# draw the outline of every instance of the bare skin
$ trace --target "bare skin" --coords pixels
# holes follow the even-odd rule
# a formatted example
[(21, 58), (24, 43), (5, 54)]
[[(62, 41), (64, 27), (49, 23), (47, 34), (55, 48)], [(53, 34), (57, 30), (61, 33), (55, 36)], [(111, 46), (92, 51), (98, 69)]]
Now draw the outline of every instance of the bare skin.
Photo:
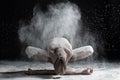
[[(30, 46), (29, 45), (26, 49), (26, 53), (28, 56), (28, 58), (32, 58), (33, 60), (44, 61), (52, 63), (54, 67), (54, 70), (51, 72), (50, 70), (49, 73), (55, 72), (53, 73), (57, 74), (66, 75), (66, 74), (71, 75), (82, 74), (86, 75), (90, 75), (93, 71), (92, 69), (88, 68), (83, 70), (79, 69), (75, 69), (69, 68), (67, 66), (68, 62), (72, 61), (76, 61), (82, 59), (83, 59), (93, 54), (94, 51), (92, 47), (90, 46), (86, 46), (74, 49), (72, 49), (72, 47), (68, 40), (64, 38), (55, 38), (49, 41), (48, 49), (47, 51), (42, 49)], [(33, 70), (29, 69), (32, 72), (30, 73), (35, 73), (36, 71), (34, 72)]]
[[(62, 75), (89, 75), (94, 72), (93, 71), (93, 70), (89, 68), (83, 70), (79, 69), (74, 70), (76, 69), (72, 70), (74, 69), (66, 70), (65, 74)], [(33, 70), (29, 68), (28, 71), (25, 72), (26, 74), (31, 75), (55, 75), (58, 74), (54, 71), (56, 70)]]

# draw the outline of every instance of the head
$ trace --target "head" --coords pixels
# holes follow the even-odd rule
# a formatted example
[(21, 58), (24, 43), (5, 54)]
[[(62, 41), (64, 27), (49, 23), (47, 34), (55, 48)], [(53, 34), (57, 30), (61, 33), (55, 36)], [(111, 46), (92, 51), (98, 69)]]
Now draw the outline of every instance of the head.
[(54, 64), (55, 72), (58, 74), (64, 74), (66, 71), (66, 67), (69, 60), (70, 56), (72, 56), (70, 53), (70, 51), (64, 48), (54, 48), (56, 49), (51, 49), (50, 54), (50, 56), (52, 60), (53, 66)]

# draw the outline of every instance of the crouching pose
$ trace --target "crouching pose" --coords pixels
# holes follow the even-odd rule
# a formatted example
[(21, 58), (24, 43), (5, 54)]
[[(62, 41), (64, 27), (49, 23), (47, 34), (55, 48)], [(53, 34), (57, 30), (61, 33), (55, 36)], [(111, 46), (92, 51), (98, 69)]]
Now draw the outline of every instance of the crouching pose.
[(69, 61), (75, 61), (86, 58), (87, 57), (93, 54), (94, 51), (92, 47), (90, 46), (86, 46), (74, 49), (72, 49), (72, 47), (68, 40), (64, 38), (52, 38), (54, 39), (50, 40), (47, 50), (45, 50), (38, 48), (30, 46), (29, 45), (26, 49), (26, 53), (28, 57), (28, 58), (32, 58), (34, 60), (44, 61), (51, 62), (53, 64), (55, 71), (56, 74), (74, 74), (72, 75), (77, 74), (84, 74), (88, 75), (92, 73), (93, 71), (92, 69), (88, 68), (83, 70), (79, 69), (76, 69), (68, 68), (67, 65)]

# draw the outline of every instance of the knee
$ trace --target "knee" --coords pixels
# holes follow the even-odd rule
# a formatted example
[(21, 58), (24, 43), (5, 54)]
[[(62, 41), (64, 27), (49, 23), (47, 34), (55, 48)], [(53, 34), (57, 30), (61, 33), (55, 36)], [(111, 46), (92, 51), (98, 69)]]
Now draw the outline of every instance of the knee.
[(87, 47), (86, 45), (86, 50), (91, 56), (94, 52), (94, 50), (92, 46), (88, 45)]
[(34, 54), (32, 49), (34, 49), (30, 46), (28, 46), (25, 50), (26, 55), (27, 53), (28, 58), (31, 58)]

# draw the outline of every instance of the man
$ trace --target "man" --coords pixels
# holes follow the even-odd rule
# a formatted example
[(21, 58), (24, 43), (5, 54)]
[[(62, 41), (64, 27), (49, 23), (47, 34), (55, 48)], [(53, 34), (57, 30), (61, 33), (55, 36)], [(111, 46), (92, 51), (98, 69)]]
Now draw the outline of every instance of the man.
[(86, 46), (74, 49), (72, 49), (72, 47), (68, 40), (64, 38), (52, 38), (54, 39), (50, 40), (48, 45), (47, 50), (45, 50), (38, 48), (30, 46), (29, 45), (26, 49), (26, 53), (28, 57), (28, 58), (32, 58), (34, 60), (44, 61), (51, 62), (53, 64), (55, 71), (56, 74), (91, 74), (93, 70), (88, 68), (89, 69), (80, 70), (79, 68), (79, 70), (68, 68), (67, 65), (69, 61), (75, 61), (86, 58), (87, 57), (93, 54), (94, 51), (92, 47), (90, 46)]

